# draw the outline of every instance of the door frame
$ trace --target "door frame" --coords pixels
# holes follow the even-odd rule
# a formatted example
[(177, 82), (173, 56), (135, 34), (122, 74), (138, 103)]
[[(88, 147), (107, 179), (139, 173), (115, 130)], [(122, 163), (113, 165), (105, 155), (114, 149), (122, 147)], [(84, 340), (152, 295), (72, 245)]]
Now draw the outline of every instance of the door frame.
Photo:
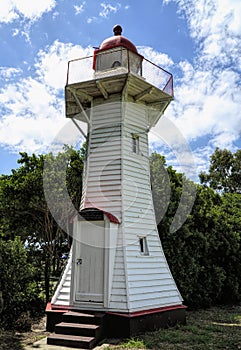
[[(103, 272), (103, 302), (83, 301), (76, 300), (76, 294), (78, 286), (78, 280), (76, 280), (76, 261), (77, 257), (76, 246), (78, 243), (75, 237), (78, 237), (81, 230), (81, 221), (77, 215), (73, 221), (73, 244), (72, 242), (73, 250), (71, 271), (71, 281), (70, 300), (70, 304), (77, 308), (88, 309), (100, 309), (107, 308), (109, 303), (110, 291), (110, 287), (112, 283), (112, 270), (114, 266), (112, 255), (116, 253), (111, 249), (105, 248), (110, 246), (110, 241), (113, 241), (113, 236), (117, 237), (118, 225), (110, 223), (110, 222), (106, 215), (103, 215), (103, 220), (99, 220), (104, 223), (104, 241), (105, 246), (104, 250), (103, 267), (104, 271)], [(112, 252), (110, 257), (110, 251)], [(109, 227), (114, 226), (115, 227)]]
[[(106, 257), (105, 250), (105, 229), (104, 220), (94, 221), (89, 221), (85, 220), (80, 222), (78, 229), (78, 240), (75, 245), (75, 279), (76, 283), (75, 298), (76, 302), (85, 302), (103, 304), (104, 300), (104, 281), (105, 261)], [(93, 250), (92, 248), (98, 248)]]

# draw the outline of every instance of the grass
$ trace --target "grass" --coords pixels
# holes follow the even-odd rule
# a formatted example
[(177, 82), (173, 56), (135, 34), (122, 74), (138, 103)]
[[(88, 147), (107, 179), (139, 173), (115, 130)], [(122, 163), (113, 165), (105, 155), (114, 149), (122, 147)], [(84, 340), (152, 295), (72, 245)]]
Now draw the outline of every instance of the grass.
[[(179, 325), (173, 328), (165, 329), (145, 334), (136, 338), (121, 343), (114, 347), (116, 349), (154, 349), (158, 350), (162, 349), (169, 350), (217, 350), (215, 349), (237, 350), (241, 349), (241, 307), (238, 306), (234, 307), (222, 307), (196, 311), (187, 311), (187, 325)], [(106, 349), (113, 349), (113, 346), (110, 346)]]
[[(211, 308), (206, 310), (192, 311), (187, 311), (187, 324), (144, 334), (136, 338), (129, 339), (123, 342), (118, 342), (117, 345), (111, 345), (111, 341), (104, 350), (122, 350), (126, 349), (139, 350), (162, 350), (160, 349), (170, 350), (241, 350), (241, 306), (235, 306), (233, 307), (221, 307)], [(45, 329), (45, 317), (41, 322), (32, 327), (33, 331), (24, 333), (14, 332), (8, 332), (0, 330), (0, 350), (22, 350), (28, 345), (43, 337), (47, 336)]]

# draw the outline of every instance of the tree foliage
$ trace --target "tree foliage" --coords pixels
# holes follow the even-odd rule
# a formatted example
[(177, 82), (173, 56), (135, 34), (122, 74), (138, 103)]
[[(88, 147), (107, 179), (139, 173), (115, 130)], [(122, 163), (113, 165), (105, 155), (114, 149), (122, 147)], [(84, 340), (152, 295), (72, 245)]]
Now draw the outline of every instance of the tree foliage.
[[(191, 307), (205, 307), (220, 303), (232, 303), (241, 301), (241, 257), (240, 253), (241, 243), (241, 196), (237, 183), (234, 188), (234, 179), (228, 190), (228, 181), (224, 191), (218, 194), (213, 188), (202, 185), (196, 185), (196, 198), (191, 212), (187, 217), (186, 222), (177, 230), (173, 232), (170, 228), (178, 206), (183, 188), (182, 175), (170, 167), (165, 167), (169, 180), (169, 185), (171, 189), (169, 205), (162, 220), (157, 223), (160, 237), (168, 263), (186, 304)], [(163, 194), (166, 190), (162, 187), (168, 184), (167, 180), (156, 180), (164, 172), (165, 158), (155, 154), (151, 159), (151, 167), (153, 182), (153, 192), (157, 190), (159, 194), (154, 200), (157, 210), (162, 206)], [(215, 151), (215, 163), (220, 163), (216, 157), (219, 152)], [(213, 187), (217, 188), (211, 181), (211, 175), (207, 174)], [(237, 193), (233, 192), (236, 187)], [(222, 159), (223, 153), (220, 153)]]
[[(217, 149), (211, 158), (209, 173), (200, 173), (201, 185), (197, 185), (166, 164), (165, 158), (154, 152), (150, 158), (152, 189), (159, 234), (169, 265), (186, 304), (191, 307), (202, 307), (220, 303), (232, 303), (241, 301), (241, 231), (240, 150), (233, 154), (229, 151)], [(0, 180), (0, 246), (3, 270), (0, 280), (0, 289), (3, 293), (4, 304), (3, 321), (7, 324), (7, 310), (13, 309), (17, 316), (23, 309), (28, 309), (27, 303), (37, 301), (37, 282), (45, 279), (46, 302), (50, 297), (50, 276), (60, 270), (60, 253), (69, 248), (69, 237), (66, 232), (71, 233), (70, 218), (79, 207), (82, 188), (82, 175), (85, 147), (78, 151), (67, 147), (57, 155), (50, 154), (36, 156), (21, 152), (19, 161), (20, 167), (12, 171), (12, 175), (1, 175)], [(196, 197), (192, 210), (188, 212), (192, 191), (195, 186)], [(55, 204), (54, 213), (50, 208), (50, 200)], [(176, 225), (173, 230), (173, 220), (183, 225)], [(191, 185), (187, 187), (183, 196), (185, 184)], [(185, 223), (181, 214), (185, 214)], [(183, 205), (179, 211), (181, 200)], [(12, 274), (13, 280), (8, 282)]]
[(21, 166), (17, 169), (12, 171), (12, 175), (3, 175), (0, 179), (0, 224), (3, 232), (5, 240), (13, 239), (17, 235), (21, 237), (22, 242), (26, 242), (28, 247), (31, 248), (31, 255), (35, 264), (44, 276), (45, 284), (46, 301), (50, 300), (50, 281), (51, 273), (55, 273), (59, 265), (59, 256), (62, 249), (68, 250), (69, 238), (56, 221), (51, 212), (45, 197), (45, 190), (43, 184), (43, 173), (46, 162), (48, 162), (48, 174), (51, 187), (47, 189), (55, 198), (56, 206), (59, 210), (59, 220), (64, 219), (68, 226), (73, 213), (66, 207), (63, 195), (63, 187), (59, 186), (64, 182), (69, 194), (70, 201), (74, 203), (74, 207), (78, 207), (80, 198), (82, 179), (82, 173), (84, 150), (77, 151), (67, 146), (63, 151), (54, 156), (53, 154), (35, 156), (35, 154), (29, 156), (26, 152), (21, 153), (18, 162)]
[(1, 268), (0, 281), (0, 290), (2, 293), (3, 306), (0, 314), (0, 325), (6, 328), (13, 328), (16, 324), (16, 322), (22, 313), (27, 311), (32, 311), (35, 307), (41, 308), (41, 300), (39, 299), (38, 290), (35, 279), (35, 275), (36, 271), (33, 266), (28, 260), (27, 252), (22, 243), (19, 237), (15, 237), (15, 239), (6, 241), (0, 239), (0, 264)]
[(210, 159), (209, 173), (203, 172), (200, 173), (200, 180), (202, 184), (208, 185), (215, 190), (220, 192), (231, 193), (237, 193), (241, 194), (241, 150), (238, 150), (234, 153), (226, 149), (222, 149), (216, 148)]

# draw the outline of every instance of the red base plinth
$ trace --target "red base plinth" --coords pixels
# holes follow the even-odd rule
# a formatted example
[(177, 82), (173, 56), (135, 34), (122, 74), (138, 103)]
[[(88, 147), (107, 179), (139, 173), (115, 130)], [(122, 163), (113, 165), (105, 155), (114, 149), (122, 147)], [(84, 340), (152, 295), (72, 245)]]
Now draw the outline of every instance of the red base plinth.
[[(113, 337), (122, 338), (127, 338), (148, 331), (153, 331), (161, 328), (165, 328), (173, 326), (179, 323), (184, 325), (186, 322), (186, 306), (179, 305), (147, 310), (133, 313), (104, 312), (103, 323), (103, 334), (102, 338), (106, 337), (109, 338)], [(46, 327), (47, 331), (53, 332), (56, 324), (62, 322), (63, 316), (66, 312), (71, 311), (84, 312), (82, 313), (94, 314), (98, 312), (91, 310), (76, 310), (64, 308), (53, 308), (49, 302), (46, 309), (47, 320)]]

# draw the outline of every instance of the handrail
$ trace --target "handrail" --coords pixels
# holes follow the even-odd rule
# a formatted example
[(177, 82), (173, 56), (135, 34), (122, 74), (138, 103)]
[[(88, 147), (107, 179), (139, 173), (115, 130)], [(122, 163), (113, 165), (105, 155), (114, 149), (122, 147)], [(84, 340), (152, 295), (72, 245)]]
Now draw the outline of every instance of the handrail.
[(67, 76), (66, 81), (66, 85), (68, 85), (69, 78), (70, 64), (73, 62), (84, 60), (89, 59), (91, 59), (89, 58), (93, 59), (93, 55), (89, 56), (88, 56), (80, 58), (73, 59), (69, 61), (68, 62)]
[[(138, 74), (148, 82), (149, 82), (174, 98), (173, 79), (173, 75), (168, 71), (147, 59), (142, 56), (142, 64), (140, 68), (140, 72)], [(66, 85), (67, 85), (84, 81), (89, 80), (91, 72), (92, 74), (92, 79), (94, 79), (94, 75), (93, 64), (94, 55), (73, 59), (68, 62)], [(119, 49), (127, 51), (127, 66), (120, 66), (126, 69), (127, 73), (131, 73), (131, 64), (130, 59), (129, 50), (121, 48)], [(106, 52), (102, 52), (101, 55), (110, 54), (110, 51)], [(75, 76), (72, 82), (70, 75)], [(77, 68), (72, 67), (77, 63)], [(141, 56), (138, 53), (137, 56)], [(114, 50), (117, 52), (119, 50)], [(118, 73), (118, 70), (115, 71)], [(114, 72), (114, 70), (111, 71)], [(86, 76), (89, 75), (89, 77)]]

